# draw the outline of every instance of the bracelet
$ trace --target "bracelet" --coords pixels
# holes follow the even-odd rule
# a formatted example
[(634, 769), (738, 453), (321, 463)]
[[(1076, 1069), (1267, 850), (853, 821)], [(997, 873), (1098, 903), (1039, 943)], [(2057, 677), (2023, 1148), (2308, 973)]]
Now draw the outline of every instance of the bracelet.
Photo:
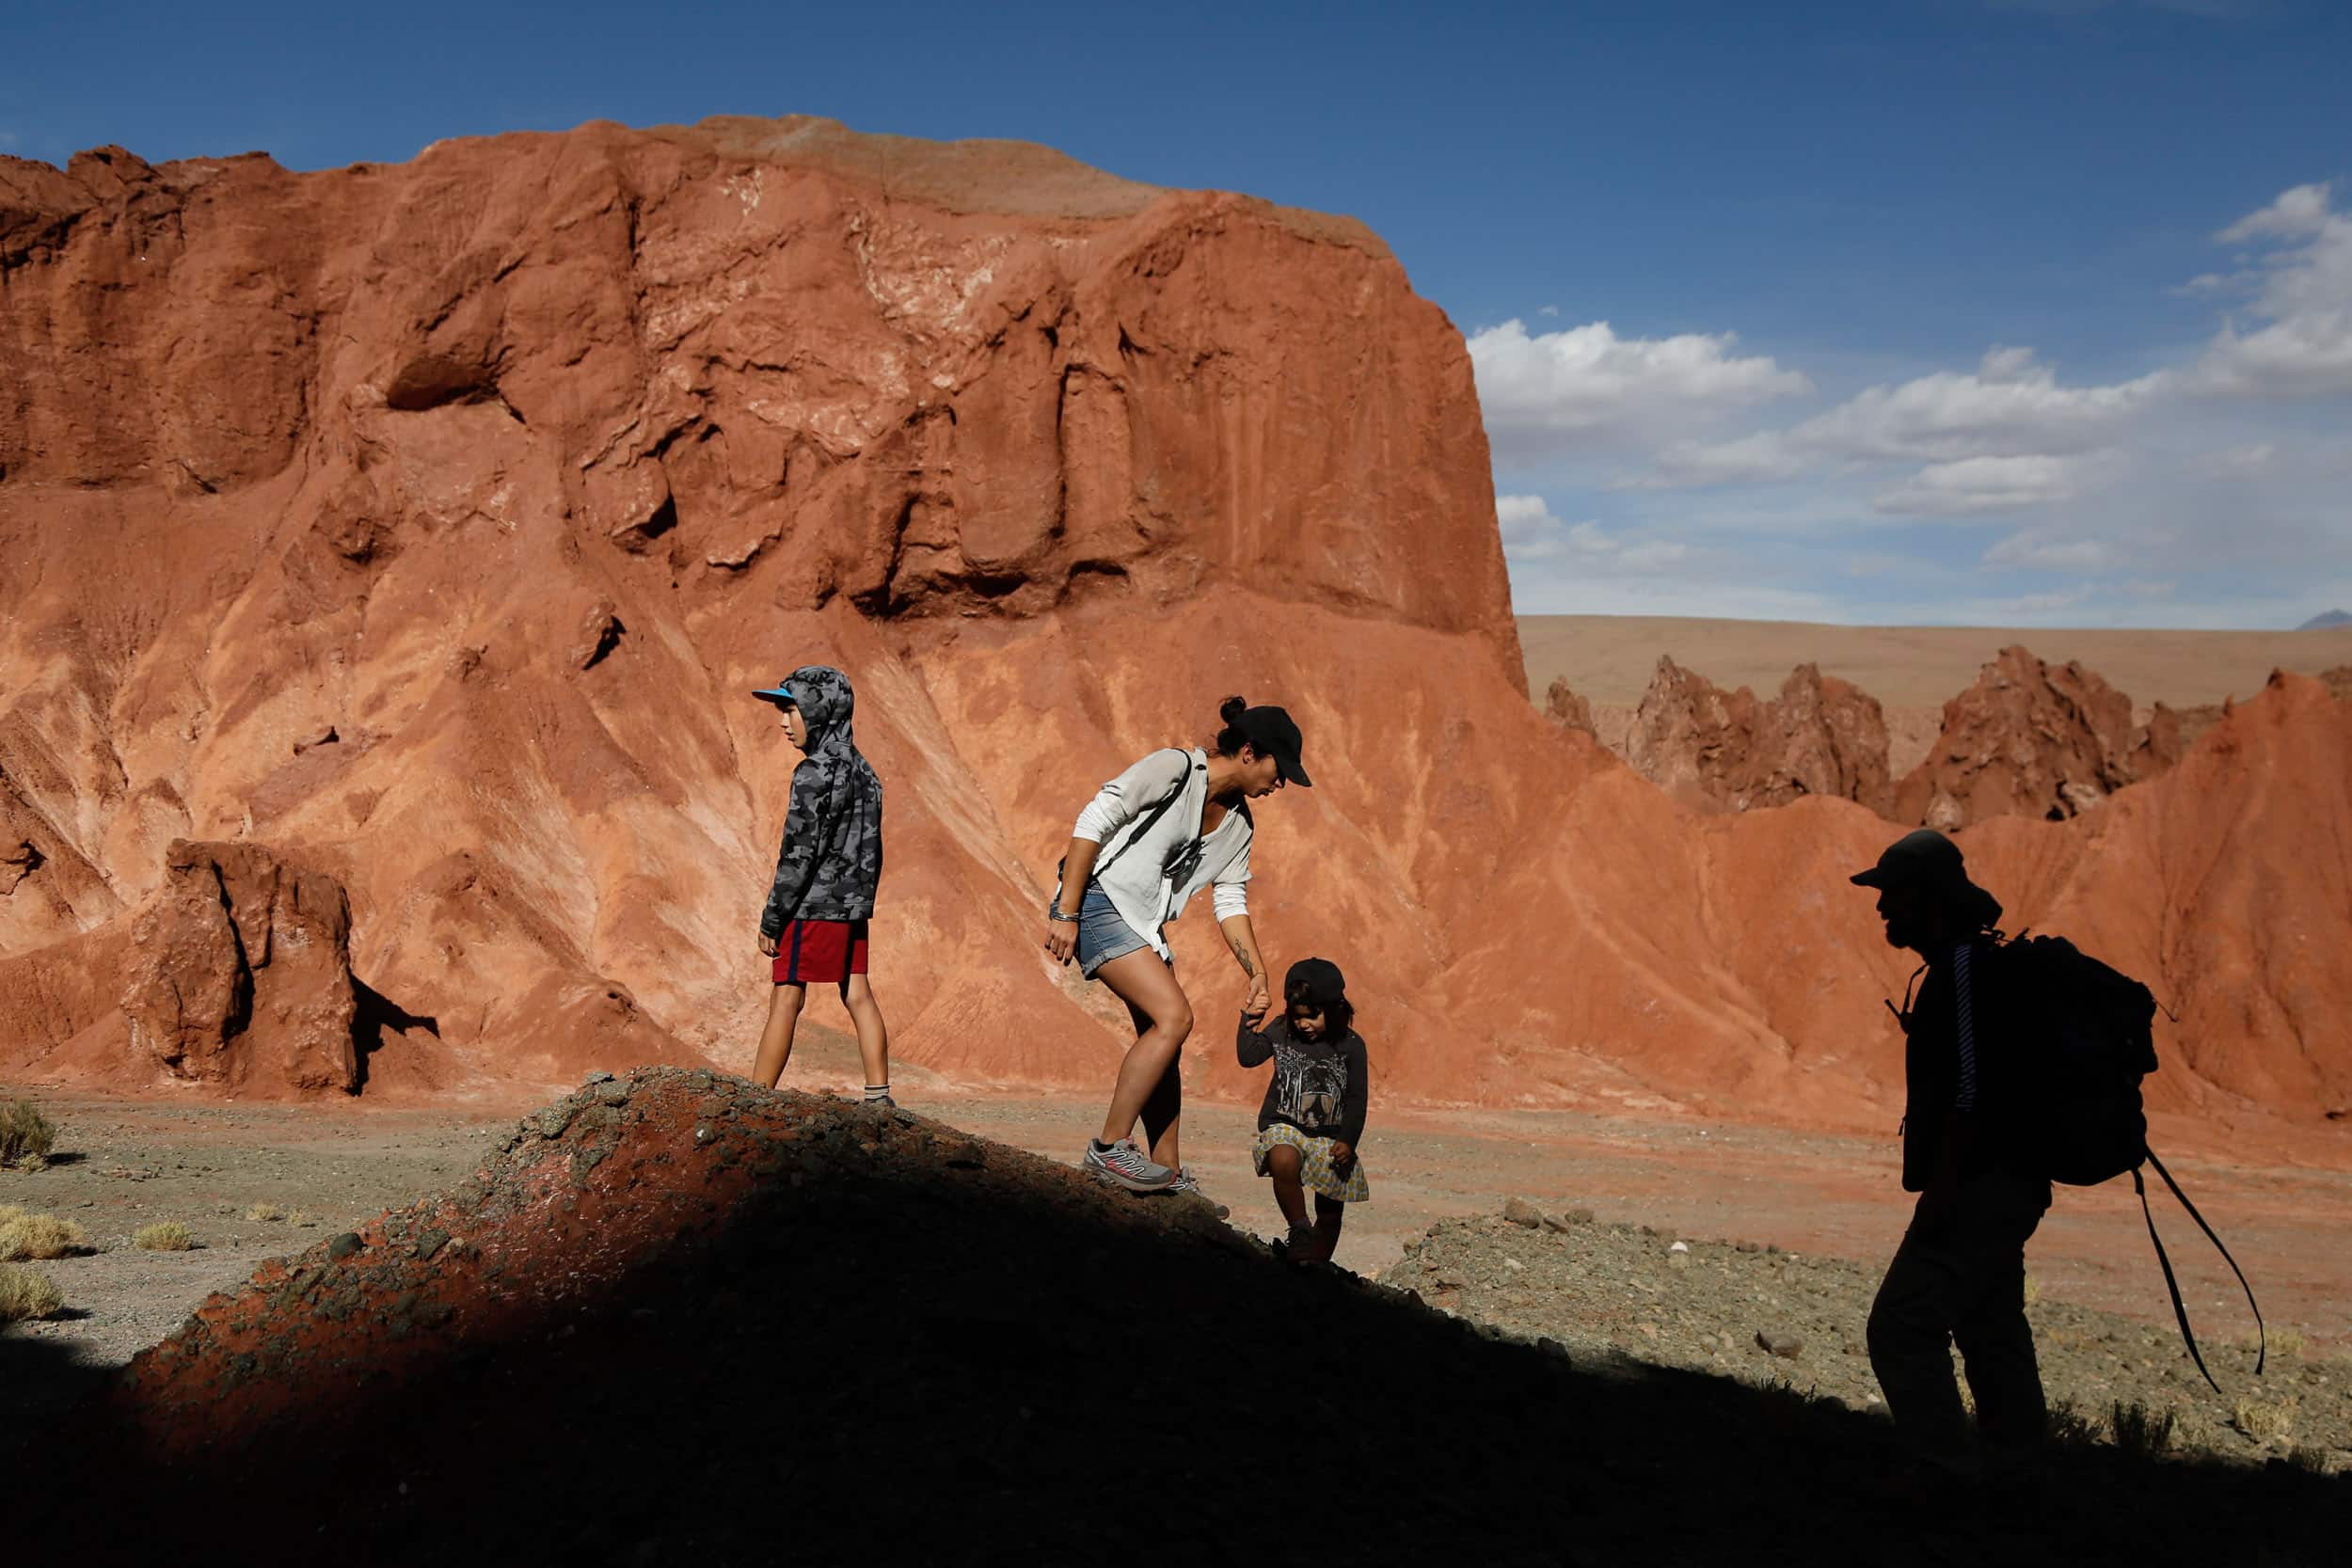
[(1049, 922), (1077, 924), (1081, 918), (1079, 914), (1062, 912), (1059, 909), (1057, 900), (1049, 898), (1047, 911)]

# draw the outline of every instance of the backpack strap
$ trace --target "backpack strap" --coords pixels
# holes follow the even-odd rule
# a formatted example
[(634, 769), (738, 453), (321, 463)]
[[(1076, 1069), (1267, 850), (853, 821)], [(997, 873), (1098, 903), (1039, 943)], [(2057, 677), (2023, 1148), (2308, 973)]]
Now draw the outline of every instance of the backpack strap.
[(1142, 816), (1115, 851), (1105, 859), (1099, 861), (1092, 869), (1092, 875), (1098, 877), (1123, 855), (1156, 824), (1184, 793), (1194, 769), (1205, 770), (1205, 765), (1190, 765), (1189, 753), (1179, 748), (1168, 748), (1186, 757), (1187, 765), (1170, 793), (1157, 802)]
[[(2217, 1394), (2221, 1391), (2205, 1366), (2193, 1337), (2175, 1275), (2153, 1221), (2140, 1171), (2135, 1166), (2132, 1173), (2151, 1239), (2155, 1248), (2185, 1343), (2201, 1374)], [(2246, 1293), (2258, 1326), (2258, 1358), (2255, 1373), (2260, 1376), (2266, 1362), (2266, 1331), (2249, 1285), (2220, 1240), (2151, 1149), (2146, 1149), (2147, 1163), (2154, 1168), (2173, 1195), (2228, 1262)]]

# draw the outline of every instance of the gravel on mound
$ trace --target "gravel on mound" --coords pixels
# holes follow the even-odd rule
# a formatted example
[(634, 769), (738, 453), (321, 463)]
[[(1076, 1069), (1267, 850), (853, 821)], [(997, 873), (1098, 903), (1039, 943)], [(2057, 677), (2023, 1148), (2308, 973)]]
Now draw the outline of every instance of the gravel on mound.
[[(1353, 1563), (1878, 1562), (1915, 1500), (1883, 1491), (1883, 1423), (1826, 1402), (1661, 1367), (1592, 1365), (1335, 1269), (1292, 1269), (1191, 1199), (1133, 1198), (1054, 1164), (908, 1114), (768, 1091), (709, 1073), (660, 1068), (595, 1084), (525, 1119), (475, 1176), (445, 1194), (259, 1269), (243, 1290), (219, 1295), (63, 1425), (0, 1435), (0, 1473), (12, 1479), (11, 1543), (26, 1560), (144, 1560), (167, 1521), (174, 1558), (378, 1562), (1062, 1562), (1125, 1555), (1200, 1562), (1306, 1549)], [(2172, 1559), (2179, 1550), (2285, 1564), (2327, 1561), (2344, 1484), (2296, 1469), (2147, 1464), (2088, 1449), (2061, 1453), (2050, 1499), (1938, 1510), (1934, 1529), (1964, 1559), (2023, 1563)]]
[[(1883, 1271), (1839, 1259), (1804, 1257), (1751, 1243), (1689, 1240), (1647, 1227), (1582, 1223), (1512, 1199), (1506, 1213), (1438, 1223), (1379, 1276), (1386, 1284), (1416, 1290), (1439, 1307), (1520, 1335), (1556, 1338), (1576, 1354), (1613, 1355), (1833, 1399), (1860, 1411), (1884, 1410), (1864, 1341), (1864, 1327)], [(2110, 1426), (2116, 1403), (2175, 1413), (2173, 1446), (2235, 1461), (2285, 1457), (2332, 1472), (2352, 1468), (2352, 1358), (2305, 1359), (2293, 1338), (2273, 1340), (2263, 1376), (2255, 1377), (2252, 1341), (2202, 1337), (2199, 1344), (2224, 1394), (2216, 1394), (2200, 1377), (2176, 1331), (2036, 1296), (2027, 1306), (2046, 1391), (2054, 1408), (2093, 1427)], [(2150, 1257), (2151, 1288), (2162, 1290)]]

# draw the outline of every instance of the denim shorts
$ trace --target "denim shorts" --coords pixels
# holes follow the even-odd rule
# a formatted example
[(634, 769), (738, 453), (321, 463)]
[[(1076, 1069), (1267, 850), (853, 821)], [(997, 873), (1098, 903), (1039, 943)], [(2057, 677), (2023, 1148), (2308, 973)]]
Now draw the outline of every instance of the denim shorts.
[(1099, 882), (1090, 880), (1082, 900), (1077, 926), (1075, 955), (1083, 976), (1092, 980), (1104, 963), (1152, 945), (1123, 919)]

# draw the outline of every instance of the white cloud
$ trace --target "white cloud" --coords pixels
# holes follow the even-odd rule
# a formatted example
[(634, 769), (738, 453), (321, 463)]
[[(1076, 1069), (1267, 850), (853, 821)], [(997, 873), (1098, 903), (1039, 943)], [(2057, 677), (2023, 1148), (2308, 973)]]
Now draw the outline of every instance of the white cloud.
[(2031, 348), (1996, 347), (1984, 354), (1975, 373), (1939, 372), (1895, 386), (1869, 388), (1846, 404), (1796, 427), (1790, 438), (1802, 448), (1848, 457), (1949, 462), (1975, 457), (2022, 456), (2082, 451), (2102, 444), (2119, 422), (2164, 390), (2169, 378), (2164, 372), (2108, 386), (2061, 387), (2053, 368), (2037, 360)]
[(1873, 498), (1873, 507), (1882, 514), (1938, 516), (1957, 516), (2020, 509), (2069, 499), (2078, 491), (2085, 466), (2064, 456), (2035, 454), (2011, 456), (1979, 456), (1929, 465), (1897, 486)]
[(2352, 390), (2352, 215), (2333, 210), (2329, 183), (2296, 185), (2215, 236), (2221, 243), (2268, 243), (2273, 245), (2235, 277), (2235, 286), (2251, 291), (2250, 311), (2267, 324), (2247, 331), (2228, 322), (2208, 346), (2198, 365), (2201, 388), (2220, 395), (2266, 398), (2327, 396)]
[(1487, 434), (1495, 445), (1524, 451), (1565, 449), (1645, 422), (1686, 419), (1694, 413), (1740, 407), (1811, 390), (1810, 381), (1767, 357), (1734, 355), (1735, 335), (1683, 334), (1661, 339), (1620, 338), (1606, 321), (1533, 335), (1515, 318), (1469, 338)]
[(2058, 539), (2023, 531), (2001, 540), (1984, 553), (1983, 563), (1993, 567), (2077, 571), (2094, 571), (2114, 563), (2117, 555), (2111, 546), (2102, 541), (2088, 539)]
[(2289, 188), (2266, 206), (2217, 232), (2214, 239), (2222, 244), (2242, 244), (2257, 238), (2301, 238), (2319, 232), (2329, 216), (2330, 183), (2317, 182)]
[(1540, 308), (1537, 313), (1540, 317), (1550, 318), (1556, 318), (1562, 313), (1558, 305), (1549, 304)]
[(1970, 363), (1893, 377), (1782, 415), (1772, 405), (1811, 388), (1803, 367), (1740, 352), (1731, 333), (1621, 340), (1607, 323), (1537, 333), (1517, 321), (1477, 335), (1471, 345), (1505, 495), (1499, 503), (1518, 605), (1525, 611), (1636, 612), (2097, 625), (2288, 626), (2309, 613), (2308, 597), (2351, 598), (2352, 439), (2352, 209), (2342, 185), (2298, 184), (2213, 233), (2216, 265), (2173, 293), (2215, 302), (2211, 327), (2182, 341), (2146, 343), (2131, 372), (2074, 380), (2036, 347), (1995, 345)]
[(1639, 575), (1655, 572), (1683, 560), (1689, 553), (1687, 546), (1671, 540), (1613, 535), (1590, 519), (1568, 524), (1553, 515), (1541, 496), (1498, 496), (1496, 505), (1506, 558), (1513, 562), (1568, 562), (1586, 573)]

